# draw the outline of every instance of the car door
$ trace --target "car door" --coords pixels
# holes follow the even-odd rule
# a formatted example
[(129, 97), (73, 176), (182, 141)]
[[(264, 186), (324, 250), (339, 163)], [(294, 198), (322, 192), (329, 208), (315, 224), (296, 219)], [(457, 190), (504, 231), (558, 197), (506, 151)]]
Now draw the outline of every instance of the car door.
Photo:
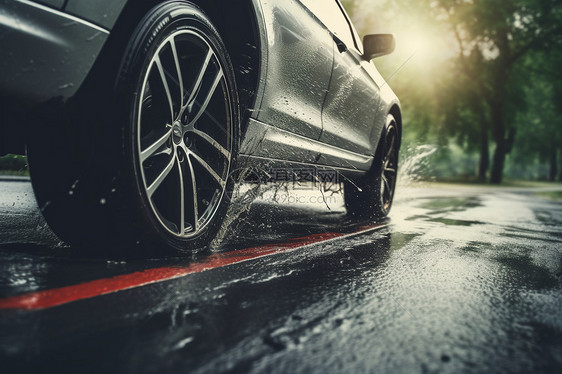
[(265, 90), (260, 109), (254, 118), (262, 122), (283, 130), (317, 141), (322, 133), (322, 108), (330, 80), (333, 62), (333, 50), (330, 36), (312, 14), (299, 0), (271, 0), (262, 3), (263, 16), (267, 30), (268, 54), (268, 64), (265, 79)]
[[(341, 6), (337, 0), (303, 0), (322, 4), (320, 16), (332, 34), (334, 53), (334, 63), (331, 81), (323, 109), (323, 131), (320, 138), (322, 142), (331, 145), (362, 155), (373, 155), (374, 150), (371, 141), (371, 136), (377, 115), (380, 98), (380, 90), (373, 78), (375, 67), (370, 62), (363, 60), (360, 42)], [(368, 167), (365, 162), (361, 162), (358, 157), (356, 162), (350, 163), (346, 160), (353, 159), (348, 155), (342, 159), (329, 152), (322, 155), (320, 162), (332, 165), (353, 167)]]

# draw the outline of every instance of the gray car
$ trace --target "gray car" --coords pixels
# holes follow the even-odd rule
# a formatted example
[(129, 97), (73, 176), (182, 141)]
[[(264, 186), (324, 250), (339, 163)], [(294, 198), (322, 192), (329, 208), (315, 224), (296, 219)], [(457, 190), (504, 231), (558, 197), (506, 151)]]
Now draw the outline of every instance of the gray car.
[(342, 178), (348, 215), (363, 219), (382, 219), (389, 213), (394, 193), (402, 128), (400, 102), (370, 60), (394, 51), (394, 37), (389, 34), (366, 35), (362, 42), (338, 0), (144, 0), (0, 0), (0, 154), (27, 152), (36, 199), (49, 225), (59, 237), (71, 245), (111, 248), (128, 254), (157, 255), (190, 251), (207, 245), (216, 235), (225, 217), (235, 183), (246, 176), (246, 170), (269, 170), (334, 172)]

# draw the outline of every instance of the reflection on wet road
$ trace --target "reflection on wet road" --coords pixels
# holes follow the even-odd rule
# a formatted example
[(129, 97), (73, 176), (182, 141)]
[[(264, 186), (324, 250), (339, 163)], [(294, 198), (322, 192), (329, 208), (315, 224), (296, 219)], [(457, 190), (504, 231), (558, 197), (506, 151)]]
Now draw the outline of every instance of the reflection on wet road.
[[(0, 361), (5, 372), (117, 372), (121, 373), (314, 372), (417, 372), (421, 373), (504, 372), (561, 372), (562, 360), (562, 204), (535, 197), (532, 190), (468, 187), (412, 188), (401, 191), (389, 221), (381, 226), (347, 221), (340, 197), (327, 205), (257, 201), (237, 219), (219, 249), (202, 251), (189, 258), (161, 260), (127, 261), (89, 254), (78, 256), (59, 243), (42, 220), (27, 182), (0, 182)], [(67, 294), (80, 295), (86, 285), (118, 279), (138, 280), (138, 274), (156, 274), (158, 269), (173, 269), (180, 273), (101, 292), (74, 299), (31, 311), (8, 305), (5, 300), (71, 289)], [(219, 262), (233, 257), (241, 261)]]

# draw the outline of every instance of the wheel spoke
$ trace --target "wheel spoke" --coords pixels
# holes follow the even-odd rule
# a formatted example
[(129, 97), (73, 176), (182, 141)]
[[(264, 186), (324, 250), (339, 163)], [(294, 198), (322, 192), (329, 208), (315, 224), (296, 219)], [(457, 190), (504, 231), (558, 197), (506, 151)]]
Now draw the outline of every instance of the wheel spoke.
[(200, 130), (194, 128), (190, 130), (189, 131), (197, 135), (206, 141), (210, 144), (217, 150), (221, 153), (229, 160), (231, 156), (230, 152), (221, 145), (214, 139), (211, 136), (204, 132)]
[(209, 66), (211, 59), (214, 54), (212, 50), (210, 49), (209, 49), (197, 77), (192, 90), (190, 94), (190, 96), (187, 101), (187, 103), (191, 103), (194, 99), (198, 92), (200, 88), (206, 71)]
[(164, 169), (158, 176), (155, 180), (147, 189), (147, 192), (150, 199), (154, 194), (158, 188), (160, 186), (170, 173), (176, 161), (176, 157), (174, 154), (171, 159)]
[(175, 157), (177, 164), (179, 176), (180, 190), (180, 215), (179, 234), (182, 235), (185, 233), (185, 200), (184, 195), (185, 193), (183, 177), (182, 167), (178, 157)]
[(156, 153), (170, 138), (172, 134), (172, 128), (169, 128), (165, 135), (160, 138), (155, 142), (147, 148), (145, 150), (141, 151), (140, 158), (141, 163), (142, 163), (147, 159)]
[(202, 100), (196, 100), (192, 103), (200, 105), (199, 110), (197, 110), (197, 113), (190, 122), (189, 125), (193, 126), (197, 121), (205, 112), (209, 103), (215, 92), (223, 76), (222, 71), (219, 71), (216, 76), (213, 82), (209, 91)]
[(384, 171), (389, 173), (394, 174), (396, 173), (396, 169), (385, 167)]
[(180, 108), (182, 108), (184, 104), (183, 100), (184, 98), (184, 94), (183, 79), (177, 51), (175, 40), (174, 38), (171, 38), (170, 41), (171, 48), (174, 59), (175, 66), (177, 71), (178, 83), (180, 90)]
[(194, 226), (194, 230), (197, 231), (199, 227), (199, 221), (198, 204), (198, 200), (197, 185), (196, 178), (194, 170), (193, 165), (188, 155), (186, 158), (188, 162), (191, 178), (192, 183), (193, 201), (193, 210)]
[(390, 185), (388, 180), (383, 174), (382, 179), (384, 184), (384, 188), (385, 187), (383, 192), (391, 193), (390, 192), (390, 188), (391, 190)]
[(165, 91), (168, 100), (170, 111), (170, 116), (172, 123), (174, 119), (173, 103), (170, 91), (165, 72), (160, 59), (159, 56), (154, 56), (154, 60), (157, 66)]
[(190, 151), (188, 151), (189, 155), (193, 157), (219, 184), (223, 189), (226, 185), (226, 181), (221, 178), (205, 160), (195, 153)]
[(171, 125), (172, 119), (170, 115), (169, 102), (166, 96), (166, 91), (156, 64), (153, 62), (147, 75), (147, 79), (146, 84), (142, 93), (143, 94), (141, 104), (141, 120), (142, 130), (148, 131), (146, 130), (156, 129), (162, 126), (163, 123)]

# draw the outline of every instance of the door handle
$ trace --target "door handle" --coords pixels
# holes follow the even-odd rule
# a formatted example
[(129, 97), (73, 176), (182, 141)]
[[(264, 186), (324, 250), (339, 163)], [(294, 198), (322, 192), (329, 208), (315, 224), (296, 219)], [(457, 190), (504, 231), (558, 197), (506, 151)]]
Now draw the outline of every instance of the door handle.
[(344, 42), (334, 34), (332, 34), (333, 39), (337, 46), (340, 53), (342, 53), (346, 52), (348, 48)]

